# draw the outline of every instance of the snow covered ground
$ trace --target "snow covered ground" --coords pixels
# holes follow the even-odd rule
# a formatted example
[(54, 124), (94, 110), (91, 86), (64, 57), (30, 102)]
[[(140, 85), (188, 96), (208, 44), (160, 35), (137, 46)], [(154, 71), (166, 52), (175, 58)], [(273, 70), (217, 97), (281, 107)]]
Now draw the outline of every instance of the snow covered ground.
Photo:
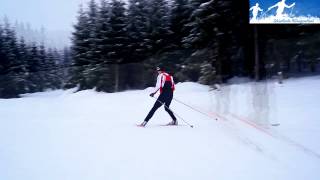
[(251, 19), (250, 22), (252, 24), (320, 24), (320, 18), (315, 16), (294, 16), (286, 14), (282, 17), (279, 17), (281, 18), (272, 15), (256, 19)]
[[(193, 83), (178, 83), (175, 98), (182, 101), (207, 114), (207, 117), (173, 100), (171, 108), (180, 116), (196, 127), (191, 128), (179, 121), (181, 125), (174, 127), (159, 126), (170, 121), (169, 116), (161, 107), (146, 128), (138, 128), (134, 124), (142, 122), (155, 101), (148, 96), (150, 89), (109, 94), (95, 92), (91, 90), (72, 93), (74, 90), (29, 94), (19, 99), (0, 100), (0, 180), (142, 180), (214, 180), (318, 180), (320, 176), (320, 123), (319, 119), (320, 91), (320, 76), (292, 79), (281, 85), (274, 82), (234, 84), (222, 87), (221, 91), (209, 91), (209, 87)], [(270, 126), (270, 124), (280, 124), (280, 126)]]

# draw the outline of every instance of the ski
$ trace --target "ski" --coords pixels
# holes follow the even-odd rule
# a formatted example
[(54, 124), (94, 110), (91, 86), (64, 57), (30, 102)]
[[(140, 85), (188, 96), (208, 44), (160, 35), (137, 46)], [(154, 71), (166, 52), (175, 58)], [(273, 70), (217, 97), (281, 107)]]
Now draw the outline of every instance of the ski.
[(140, 124), (135, 124), (136, 126), (141, 128), (145, 128), (146, 127)]
[(158, 126), (178, 126), (180, 125), (175, 125), (165, 124), (161, 124)]

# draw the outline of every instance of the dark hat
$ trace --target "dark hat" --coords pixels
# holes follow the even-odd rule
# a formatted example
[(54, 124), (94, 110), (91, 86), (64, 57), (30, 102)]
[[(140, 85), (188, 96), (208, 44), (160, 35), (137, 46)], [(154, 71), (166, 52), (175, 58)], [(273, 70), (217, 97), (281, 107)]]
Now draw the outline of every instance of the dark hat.
[(156, 69), (158, 71), (163, 71), (163, 68), (161, 66), (157, 66)]

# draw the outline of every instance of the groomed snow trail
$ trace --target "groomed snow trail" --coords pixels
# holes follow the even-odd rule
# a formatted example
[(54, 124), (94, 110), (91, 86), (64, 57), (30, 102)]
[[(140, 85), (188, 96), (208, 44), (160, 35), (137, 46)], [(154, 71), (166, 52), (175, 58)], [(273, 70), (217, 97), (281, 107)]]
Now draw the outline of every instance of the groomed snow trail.
[[(247, 108), (245, 101), (250, 91), (241, 91), (252, 87), (251, 83), (230, 86), (230, 96), (226, 99), (224, 87), (221, 92), (210, 92), (208, 87), (193, 83), (186, 83), (178, 84), (175, 97), (204, 111), (221, 115), (218, 121), (193, 111), (176, 102), (172, 102), (171, 108), (178, 114), (196, 126), (192, 129), (181, 122), (181, 126), (173, 127), (159, 126), (171, 120), (169, 116), (161, 107), (155, 114), (146, 128), (139, 128), (134, 125), (143, 121), (155, 100), (149, 97), (149, 89), (143, 90), (109, 94), (95, 92), (90, 90), (72, 93), (72, 90), (30, 94), (23, 98), (6, 100), (0, 99), (0, 179), (9, 180), (103, 180), (107, 179), (118, 180), (175, 180), (179, 179), (188, 180), (200, 179), (205, 180), (217, 179), (222, 180), (285, 180), (317, 180), (320, 176), (320, 160), (313, 154), (296, 145), (290, 144), (291, 140), (317, 154), (320, 153), (319, 143), (314, 140), (320, 137), (319, 127), (314, 106), (319, 107), (320, 95), (316, 90), (320, 88), (320, 77), (293, 80), (279, 87), (274, 88), (277, 98), (278, 111), (277, 118), (281, 126), (265, 128), (269, 135), (238, 120), (232, 114), (251, 120), (251, 116), (245, 116)], [(220, 100), (233, 102), (235, 95), (239, 98), (236, 102), (230, 103), (228, 112), (224, 112), (223, 108), (217, 106), (216, 102)], [(298, 111), (296, 106), (298, 102), (303, 110)], [(300, 113), (308, 114), (302, 121)], [(303, 99), (303, 101), (292, 98), (298, 95)], [(301, 93), (306, 88), (309, 92)]]

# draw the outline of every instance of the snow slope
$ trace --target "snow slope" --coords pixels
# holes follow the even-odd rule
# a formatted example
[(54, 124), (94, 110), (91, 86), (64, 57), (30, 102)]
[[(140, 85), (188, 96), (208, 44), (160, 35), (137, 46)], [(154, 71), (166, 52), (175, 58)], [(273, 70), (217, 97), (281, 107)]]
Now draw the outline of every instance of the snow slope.
[(286, 14), (284, 14), (284, 17), (279, 17), (281, 18), (272, 15), (265, 17), (259, 18), (255, 20), (254, 19), (250, 19), (250, 23), (253, 24), (320, 24), (320, 18), (315, 16), (294, 16)]
[[(19, 99), (0, 100), (0, 180), (136, 180), (193, 180), (197, 179), (206, 180), (307, 180), (318, 180), (320, 176), (320, 123), (317, 109), (320, 103), (320, 76), (288, 80), (282, 85), (272, 82), (235, 84), (222, 87), (222, 91), (209, 91), (209, 87), (193, 83), (178, 83), (175, 98), (182, 101), (207, 114), (207, 116), (194, 111), (173, 100), (171, 108), (180, 116), (196, 127), (191, 128), (178, 121), (182, 125), (175, 127), (159, 126), (170, 121), (169, 116), (161, 107), (146, 128), (138, 128), (134, 124), (142, 122), (155, 101), (148, 96), (150, 89), (108, 94), (95, 92), (90, 90), (73, 93), (73, 90), (28, 94)], [(280, 123), (280, 126), (269, 126), (275, 124)]]

